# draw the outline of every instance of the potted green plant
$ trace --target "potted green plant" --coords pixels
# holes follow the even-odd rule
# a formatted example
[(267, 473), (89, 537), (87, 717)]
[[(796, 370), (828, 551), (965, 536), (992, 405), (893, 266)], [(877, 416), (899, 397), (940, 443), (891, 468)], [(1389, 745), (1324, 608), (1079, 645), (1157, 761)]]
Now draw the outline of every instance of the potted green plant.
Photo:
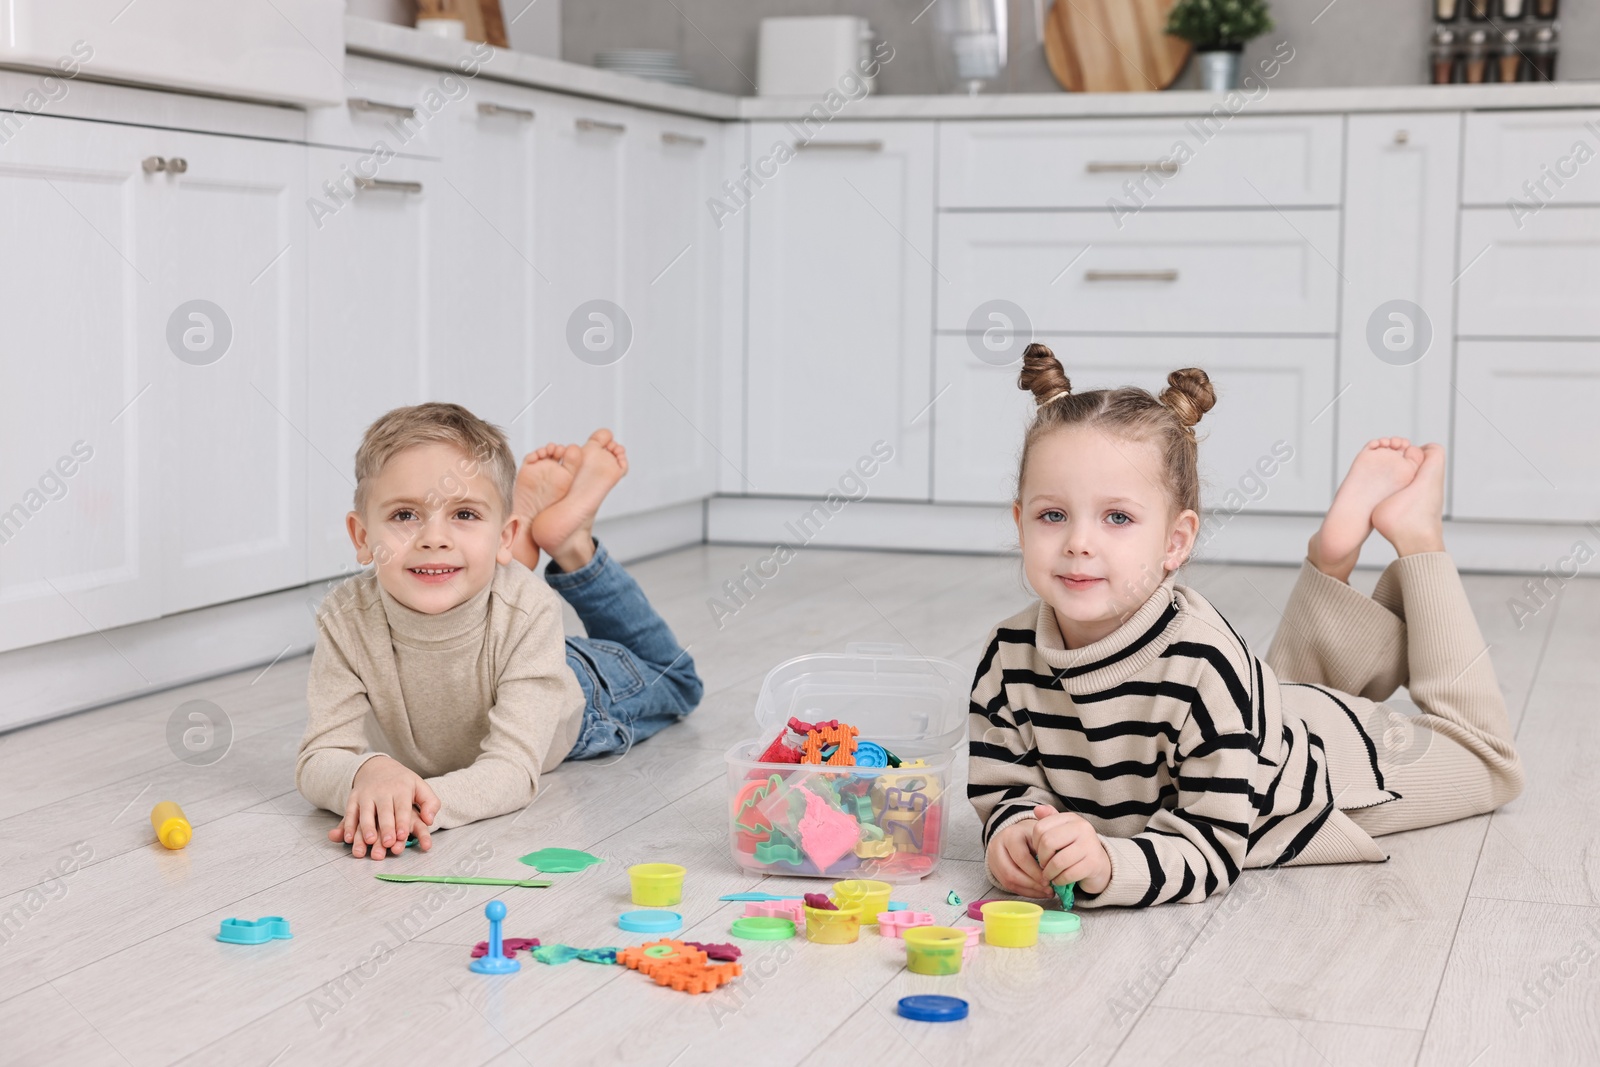
[(1200, 59), (1202, 88), (1211, 91), (1227, 91), (1238, 87), (1240, 53), (1246, 42), (1272, 29), (1273, 25), (1265, 0), (1178, 0), (1170, 12), (1166, 33), (1191, 42)]

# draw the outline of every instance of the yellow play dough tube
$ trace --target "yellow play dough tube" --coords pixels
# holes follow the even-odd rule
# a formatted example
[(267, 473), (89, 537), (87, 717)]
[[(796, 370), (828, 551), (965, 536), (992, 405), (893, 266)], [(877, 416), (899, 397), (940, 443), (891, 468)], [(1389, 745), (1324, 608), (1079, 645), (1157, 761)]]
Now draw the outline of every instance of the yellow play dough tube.
[(192, 837), (192, 827), (177, 803), (170, 801), (163, 801), (154, 806), (151, 812), (150, 819), (158, 840), (166, 848), (176, 850), (184, 848)]

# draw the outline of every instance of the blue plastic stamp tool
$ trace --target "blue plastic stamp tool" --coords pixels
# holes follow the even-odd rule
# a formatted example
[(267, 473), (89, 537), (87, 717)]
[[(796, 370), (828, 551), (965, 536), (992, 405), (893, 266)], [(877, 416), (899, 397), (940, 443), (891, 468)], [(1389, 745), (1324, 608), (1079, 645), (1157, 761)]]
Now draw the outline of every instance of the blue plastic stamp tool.
[(494, 900), (489, 902), (485, 909), (485, 914), (490, 923), (490, 935), (488, 941), (488, 951), (486, 955), (471, 962), (470, 969), (479, 974), (506, 974), (519, 971), (521, 966), (519, 961), (505, 956), (503, 951), (502, 926), (507, 910), (502, 901)]

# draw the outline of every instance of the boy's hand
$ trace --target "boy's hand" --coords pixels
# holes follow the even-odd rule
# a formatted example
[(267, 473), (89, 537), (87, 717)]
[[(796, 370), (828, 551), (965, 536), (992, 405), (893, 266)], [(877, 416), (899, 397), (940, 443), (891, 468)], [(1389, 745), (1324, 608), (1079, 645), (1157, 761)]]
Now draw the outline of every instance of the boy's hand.
[[(1032, 827), (1032, 854), (1041, 869), (1044, 881), (1053, 884), (1077, 883), (1086, 892), (1094, 894), (1102, 893), (1110, 880), (1112, 872), (1110, 857), (1099, 835), (1085, 819), (1074, 813), (1059, 813), (1046, 804), (1034, 808), (1035, 822), (1019, 824)], [(1047, 888), (1044, 896), (1054, 892)]]
[(358, 858), (370, 854), (373, 859), (380, 860), (390, 853), (398, 856), (405, 850), (407, 837), (416, 834), (420, 850), (426, 851), (432, 847), (428, 828), (438, 813), (440, 802), (424, 779), (392, 758), (379, 755), (366, 760), (356, 774), (343, 821), (329, 831), (329, 840), (352, 845), (352, 855)]

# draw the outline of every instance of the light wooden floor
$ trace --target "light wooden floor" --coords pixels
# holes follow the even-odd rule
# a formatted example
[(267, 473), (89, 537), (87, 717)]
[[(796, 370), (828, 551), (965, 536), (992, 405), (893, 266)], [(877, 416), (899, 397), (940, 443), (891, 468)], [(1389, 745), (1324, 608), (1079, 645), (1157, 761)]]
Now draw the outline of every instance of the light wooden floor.
[[(857, 641), (891, 641), (974, 668), (986, 629), (1027, 602), (1013, 559), (805, 550), (719, 631), (705, 602), (761, 550), (711, 546), (672, 553), (631, 568), (698, 661), (709, 695), (695, 715), (615, 762), (565, 765), (527, 811), (440, 835), (432, 853), (375, 863), (350, 859), (323, 838), (332, 816), (313, 812), (293, 790), (292, 765), (304, 718), (305, 657), (0, 736), (0, 827), (0, 1062), (36, 1064), (455, 1064), (702, 1063), (938, 1065), (970, 1063), (1131, 1064), (1568, 1064), (1600, 1062), (1600, 784), (1592, 763), (1600, 744), (1594, 669), (1600, 642), (1600, 581), (1579, 581), (1519, 631), (1507, 605), (1523, 578), (1466, 579), (1516, 723), (1529, 790), (1500, 814), (1385, 839), (1390, 863), (1245, 873), (1229, 894), (1198, 905), (1087, 913), (1080, 937), (1027, 950), (983, 949), (959, 977), (909, 976), (896, 943), (868, 934), (854, 947), (744, 943), (747, 975), (728, 989), (698, 997), (667, 991), (618, 966), (525, 964), (519, 975), (490, 980), (467, 972), (468, 946), (487, 935), (482, 905), (499, 894), (510, 907), (506, 933), (585, 947), (638, 941), (613, 927), (626, 902), (625, 866), (648, 859), (688, 866), (685, 937), (722, 941), (741, 906), (716, 902), (719, 894), (758, 887), (726, 855), (724, 750), (752, 732), (751, 705), (765, 671), (787, 657)], [(547, 890), (444, 889), (376, 882), (373, 871), (439, 872), (477, 859), (479, 874), (527, 874), (515, 857), (548, 845), (587, 848), (608, 860)], [(1193, 566), (1186, 576), (1263, 652), (1295, 575), (1290, 568)], [(975, 818), (959, 792), (942, 869), (896, 895), (948, 919), (950, 889), (971, 900), (986, 890)], [(236, 732), (228, 756), (206, 768), (178, 763), (165, 741), (169, 716), (195, 697), (221, 706)], [(214, 941), (220, 919), (270, 914), (289, 918), (295, 939), (247, 949)], [(972, 1016), (955, 1025), (911, 1023), (894, 1014), (899, 996), (934, 991), (966, 997)], [(152, 843), (147, 811), (157, 799), (178, 799), (197, 828), (192, 845), (172, 854)]]

